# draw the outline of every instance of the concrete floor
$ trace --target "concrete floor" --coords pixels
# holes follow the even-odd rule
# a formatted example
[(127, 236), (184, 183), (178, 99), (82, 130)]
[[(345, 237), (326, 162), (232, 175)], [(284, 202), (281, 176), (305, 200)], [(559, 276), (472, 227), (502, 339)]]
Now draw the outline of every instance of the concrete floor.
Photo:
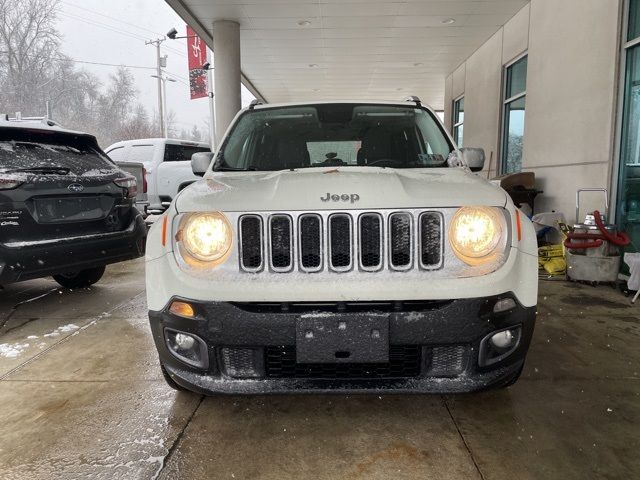
[(204, 398), (170, 390), (162, 380), (146, 319), (142, 261), (111, 266), (105, 279), (89, 290), (63, 291), (51, 280), (39, 280), (8, 286), (0, 295), (0, 403), (0, 477), (8, 479), (73, 478), (136, 478), (387, 479), (640, 479), (640, 304), (632, 308), (628, 298), (608, 287), (595, 288), (561, 282), (541, 282), (538, 324), (523, 379), (507, 390), (460, 396), (300, 396)]

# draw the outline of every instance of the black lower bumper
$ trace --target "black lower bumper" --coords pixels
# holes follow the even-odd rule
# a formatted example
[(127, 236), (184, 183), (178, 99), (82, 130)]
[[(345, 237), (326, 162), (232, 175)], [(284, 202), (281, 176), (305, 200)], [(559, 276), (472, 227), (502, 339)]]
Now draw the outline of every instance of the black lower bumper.
[[(507, 384), (517, 377), (523, 366), (535, 325), (535, 307), (523, 308), (510, 293), (496, 297), (445, 301), (389, 302), (310, 305), (300, 304), (208, 303), (190, 302), (196, 313), (194, 318), (178, 317), (167, 310), (149, 313), (152, 331), (161, 362), (173, 380), (187, 389), (205, 394), (322, 393), (459, 393), (475, 391)], [(308, 317), (351, 321), (355, 318), (388, 318), (389, 359), (381, 362), (358, 363), (337, 360), (333, 363), (299, 363), (296, 344), (301, 341), (299, 327), (301, 318)], [(205, 362), (203, 367), (193, 366), (180, 359), (168, 346), (167, 332), (184, 332), (202, 340)], [(487, 339), (495, 333), (507, 329), (518, 331), (518, 342), (508, 353), (489, 364), (480, 354), (487, 348)], [(499, 313), (494, 312), (495, 303), (506, 298), (514, 299), (513, 307)]]
[(9, 247), (0, 244), (0, 285), (6, 284), (68, 272), (93, 268), (136, 258), (144, 255), (145, 243), (147, 229), (141, 215), (137, 214), (126, 230), (122, 231), (69, 239), (60, 239), (54, 242), (25, 242), (24, 245)]

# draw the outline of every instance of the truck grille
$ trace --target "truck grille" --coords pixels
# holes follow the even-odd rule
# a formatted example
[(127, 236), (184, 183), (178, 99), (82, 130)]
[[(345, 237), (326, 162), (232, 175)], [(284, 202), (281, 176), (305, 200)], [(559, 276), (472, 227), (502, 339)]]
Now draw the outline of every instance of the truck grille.
[(389, 363), (334, 363), (312, 364), (296, 363), (296, 346), (274, 346), (265, 348), (265, 364), (266, 376), (272, 378), (351, 379), (409, 378), (420, 376), (421, 362), (421, 345), (396, 346), (391, 345), (389, 349)]
[(300, 264), (302, 268), (308, 271), (317, 271), (321, 269), (323, 260), (322, 249), (322, 217), (312, 214), (310, 215), (301, 215), (299, 222), (299, 228)]
[(284, 273), (295, 270), (311, 273), (327, 270), (340, 273), (355, 270), (373, 272), (385, 269), (396, 271), (406, 271), (414, 269), (433, 270), (440, 268), (443, 262), (443, 214), (435, 211), (416, 212), (394, 212), (387, 215), (376, 212), (349, 213), (341, 212), (322, 215), (318, 213), (302, 213), (295, 216), (279, 213), (262, 215), (254, 214), (242, 215), (239, 219), (240, 270), (253, 273), (268, 270), (277, 273)]
[(291, 269), (293, 261), (293, 250), (292, 237), (293, 231), (291, 218), (285, 215), (275, 215), (270, 218), (269, 242), (271, 267), (275, 271), (282, 272), (286, 272)]

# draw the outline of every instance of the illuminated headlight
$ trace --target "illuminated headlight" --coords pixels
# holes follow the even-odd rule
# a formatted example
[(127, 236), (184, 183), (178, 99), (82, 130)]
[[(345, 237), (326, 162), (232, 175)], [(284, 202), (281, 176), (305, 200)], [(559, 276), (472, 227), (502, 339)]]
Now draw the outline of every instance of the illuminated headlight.
[(505, 237), (507, 233), (504, 218), (499, 209), (492, 207), (462, 207), (454, 215), (449, 228), (449, 241), (456, 256), (469, 265), (479, 265), (493, 260), (499, 252), (499, 247), (504, 245)]
[(185, 215), (180, 222), (179, 230), (176, 237), (180, 253), (184, 260), (192, 266), (214, 266), (224, 262), (230, 253), (232, 245), (232, 228), (226, 217), (220, 212), (205, 212), (201, 213), (193, 213)]

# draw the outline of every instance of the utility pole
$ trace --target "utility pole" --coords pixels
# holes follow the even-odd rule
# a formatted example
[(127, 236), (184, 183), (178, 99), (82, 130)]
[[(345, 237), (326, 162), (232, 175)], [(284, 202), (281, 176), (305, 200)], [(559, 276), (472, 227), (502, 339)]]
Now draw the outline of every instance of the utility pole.
[(160, 136), (166, 138), (167, 136), (167, 128), (165, 120), (163, 96), (163, 85), (162, 79), (163, 75), (162, 68), (162, 60), (160, 47), (161, 43), (165, 41), (166, 37), (157, 38), (159, 39), (146, 41), (144, 45), (154, 45), (156, 48), (157, 72), (158, 102), (158, 111), (160, 126)]
[[(213, 69), (210, 66), (207, 72), (208, 96), (210, 115), (210, 132), (209, 132), (211, 147), (211, 151), (214, 152), (217, 146), (215, 114), (214, 87)], [(207, 59), (209, 64), (213, 66), (213, 56), (211, 50), (207, 48)]]

